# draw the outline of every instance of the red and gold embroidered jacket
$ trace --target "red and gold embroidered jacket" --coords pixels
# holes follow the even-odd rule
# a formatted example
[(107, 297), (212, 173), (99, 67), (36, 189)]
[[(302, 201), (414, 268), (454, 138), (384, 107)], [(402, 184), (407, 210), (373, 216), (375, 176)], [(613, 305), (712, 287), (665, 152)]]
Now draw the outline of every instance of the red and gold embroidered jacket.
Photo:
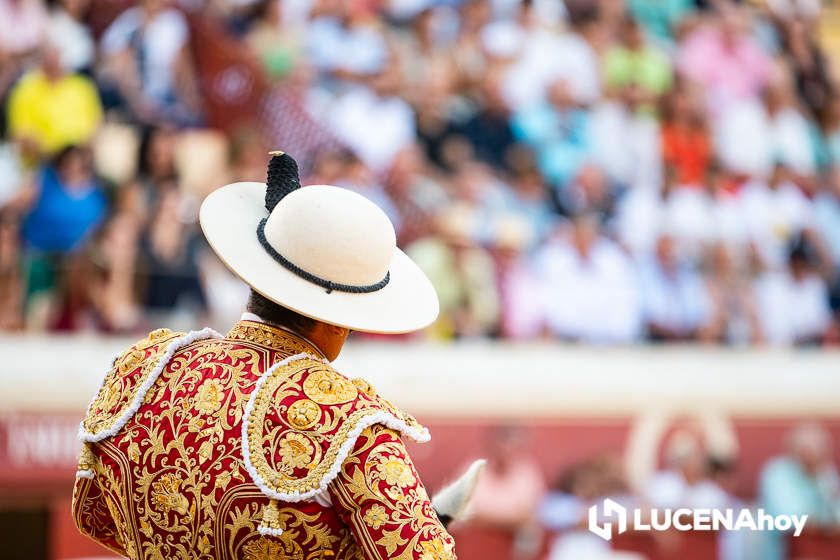
[(423, 442), (429, 433), (412, 418), (378, 396), (367, 382), (342, 376), (328, 365), (314, 346), (289, 332), (257, 322), (240, 321), (225, 338), (209, 330), (187, 334), (156, 330), (116, 359), (79, 428), (84, 443), (74, 492), (73, 515), (80, 530), (105, 546), (131, 558), (166, 559), (391, 559), (454, 560), (453, 540), (440, 524), (401, 440), (401, 434)]

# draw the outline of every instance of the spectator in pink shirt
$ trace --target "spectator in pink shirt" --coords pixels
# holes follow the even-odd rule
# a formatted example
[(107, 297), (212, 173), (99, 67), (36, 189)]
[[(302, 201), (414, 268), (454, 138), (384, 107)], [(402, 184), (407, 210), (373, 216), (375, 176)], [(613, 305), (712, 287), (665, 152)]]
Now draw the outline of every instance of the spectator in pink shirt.
[[(534, 558), (538, 551), (540, 536), (536, 518), (536, 513), (546, 491), (544, 476), (532, 454), (528, 450), (526, 434), (517, 426), (497, 426), (491, 431), (487, 453), (488, 463), (477, 484), (470, 505), (470, 524), (475, 532), (480, 533), (488, 543), (492, 538), (496, 552), (493, 559), (504, 560), (522, 560)], [(473, 558), (468, 542), (459, 541), (459, 555), (463, 558)]]
[(684, 42), (678, 55), (677, 66), (683, 75), (706, 90), (708, 109), (714, 115), (719, 115), (733, 102), (756, 99), (769, 80), (772, 67), (771, 59), (750, 36), (744, 16), (739, 7), (724, 5), (720, 10), (717, 20), (713, 25), (702, 26), (689, 35)]

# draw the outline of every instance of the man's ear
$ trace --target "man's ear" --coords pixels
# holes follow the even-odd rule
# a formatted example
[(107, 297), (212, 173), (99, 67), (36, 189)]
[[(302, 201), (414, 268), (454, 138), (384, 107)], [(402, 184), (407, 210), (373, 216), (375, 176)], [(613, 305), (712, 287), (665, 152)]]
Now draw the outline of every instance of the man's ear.
[(352, 331), (349, 329), (335, 325), (329, 325), (331, 334), (335, 336), (343, 336), (346, 338)]

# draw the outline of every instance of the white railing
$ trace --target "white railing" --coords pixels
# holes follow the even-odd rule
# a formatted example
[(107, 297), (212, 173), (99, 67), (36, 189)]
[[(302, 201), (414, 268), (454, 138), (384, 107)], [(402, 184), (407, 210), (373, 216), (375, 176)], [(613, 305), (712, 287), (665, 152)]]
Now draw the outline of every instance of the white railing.
[[(365, 377), (383, 394), (413, 413), (450, 417), (478, 415), (544, 417), (583, 416), (593, 417), (626, 416), (656, 409), (663, 412), (711, 410), (727, 414), (757, 416), (840, 416), (840, 351), (758, 349), (742, 350), (701, 347), (584, 347), (555, 344), (520, 345), (483, 341), (448, 344), (362, 342), (348, 345), (336, 366), (347, 375)], [(132, 340), (88, 336), (70, 337), (20, 336), (0, 337), (0, 411), (81, 411), (87, 405), (112, 357)]]

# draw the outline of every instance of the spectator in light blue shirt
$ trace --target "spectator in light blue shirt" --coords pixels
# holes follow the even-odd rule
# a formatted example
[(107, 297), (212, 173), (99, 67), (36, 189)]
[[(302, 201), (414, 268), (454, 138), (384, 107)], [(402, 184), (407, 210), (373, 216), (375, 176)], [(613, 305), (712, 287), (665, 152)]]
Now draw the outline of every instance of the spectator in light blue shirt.
[[(831, 458), (831, 438), (824, 428), (816, 424), (802, 424), (794, 429), (788, 439), (788, 454), (770, 460), (764, 467), (760, 476), (760, 504), (770, 515), (789, 514), (807, 514), (806, 531), (813, 531), (821, 529), (836, 530), (840, 527), (840, 478)], [(764, 560), (780, 560), (786, 557), (786, 534), (778, 532), (764, 532), (764, 548), (760, 557)]]
[(831, 169), (828, 175), (828, 183), (823, 191), (815, 197), (813, 211), (815, 226), (827, 243), (835, 268), (840, 264), (840, 163)]
[(690, 0), (628, 0), (627, 4), (630, 12), (636, 20), (640, 22), (650, 37), (660, 44), (665, 45), (673, 44), (674, 38), (674, 32), (677, 25), (694, 10), (694, 3)]
[(674, 238), (664, 233), (657, 241), (655, 254), (643, 260), (640, 265), (640, 282), (642, 289), (643, 312), (649, 338), (656, 341), (682, 341), (700, 337), (702, 329), (709, 324), (711, 317), (711, 298), (705, 285), (699, 274), (685, 263), (681, 262), (677, 254)]
[(587, 143), (587, 130), (588, 116), (586, 112), (575, 105), (569, 86), (565, 80), (559, 80), (550, 87), (545, 101), (535, 106), (517, 113), (512, 117), (511, 128), (516, 139), (532, 147), (536, 152), (538, 165), (544, 176), (554, 185), (563, 185), (571, 179), (588, 156)]

